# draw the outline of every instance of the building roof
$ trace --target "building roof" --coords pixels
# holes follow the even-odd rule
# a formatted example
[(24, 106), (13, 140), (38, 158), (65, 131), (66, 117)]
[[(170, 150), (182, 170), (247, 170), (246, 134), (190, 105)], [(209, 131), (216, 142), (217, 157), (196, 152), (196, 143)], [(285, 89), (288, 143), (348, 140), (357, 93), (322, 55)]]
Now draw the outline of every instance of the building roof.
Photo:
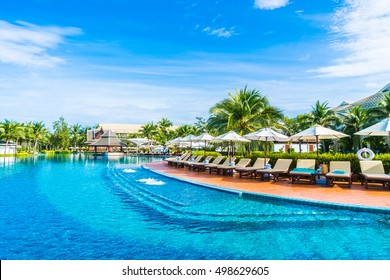
[(379, 102), (383, 99), (384, 92), (385, 93), (390, 91), (390, 83), (383, 88), (381, 90), (374, 94), (354, 102), (343, 102), (338, 106), (334, 108), (332, 108), (333, 111), (339, 114), (343, 114), (350, 110), (352, 108), (356, 106), (361, 106), (363, 110), (364, 109), (368, 109), (377, 107)]
[(115, 132), (111, 131), (113, 130), (107, 129), (100, 138), (94, 142), (89, 145), (91, 146), (95, 146), (114, 147), (127, 147), (127, 145), (119, 139)]

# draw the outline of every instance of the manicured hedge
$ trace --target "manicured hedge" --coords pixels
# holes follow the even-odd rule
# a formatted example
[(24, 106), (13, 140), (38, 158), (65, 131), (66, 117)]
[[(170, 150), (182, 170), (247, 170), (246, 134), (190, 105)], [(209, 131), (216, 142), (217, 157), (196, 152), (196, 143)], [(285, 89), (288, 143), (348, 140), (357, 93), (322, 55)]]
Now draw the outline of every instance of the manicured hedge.
[(61, 154), (68, 154), (73, 153), (69, 150), (43, 150), (42, 152), (48, 155)]
[[(316, 159), (317, 168), (319, 164), (325, 163), (329, 165), (330, 161), (351, 161), (351, 171), (355, 174), (361, 173), (360, 168), (359, 160), (356, 154), (332, 153), (320, 153), (317, 160), (317, 157), (316, 153), (287, 153), (276, 152), (272, 153), (267, 153), (267, 157), (271, 160), (269, 162), (272, 166), (278, 158), (293, 159), (292, 168), (295, 168), (296, 166), (297, 159)], [(374, 156), (374, 160), (381, 160), (383, 163), (386, 174), (390, 172), (390, 154), (378, 154)], [(253, 164), (257, 157), (264, 157), (264, 152), (253, 152), (251, 157)]]
[[(208, 151), (206, 151), (206, 156), (213, 156), (213, 158), (217, 157), (218, 156), (222, 156), (222, 154), (218, 152)], [(202, 155), (202, 156), (204, 155), (204, 151), (193, 151), (192, 154), (198, 156), (198, 155)]]

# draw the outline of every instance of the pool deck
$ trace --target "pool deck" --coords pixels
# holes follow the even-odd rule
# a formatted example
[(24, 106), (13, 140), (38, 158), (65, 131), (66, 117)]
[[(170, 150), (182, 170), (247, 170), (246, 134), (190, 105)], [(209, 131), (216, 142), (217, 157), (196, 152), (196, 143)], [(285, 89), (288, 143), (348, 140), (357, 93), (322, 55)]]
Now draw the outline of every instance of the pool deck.
[(261, 179), (239, 178), (237, 173), (232, 176), (225, 176), (213, 174), (209, 174), (208, 171), (204, 172), (189, 171), (187, 168), (176, 168), (168, 165), (163, 161), (145, 164), (147, 168), (181, 179), (194, 182), (218, 186), (224, 188), (233, 189), (246, 192), (263, 194), (281, 197), (285, 197), (295, 199), (300, 199), (347, 205), (390, 209), (390, 191), (378, 185), (373, 184), (371, 188), (366, 189), (358, 182), (354, 182), (350, 189), (344, 183), (336, 184), (332, 187), (328, 187), (320, 184), (313, 185), (307, 184), (291, 184), (287, 178), (283, 178), (279, 181), (275, 182), (271, 181), (259, 181)]

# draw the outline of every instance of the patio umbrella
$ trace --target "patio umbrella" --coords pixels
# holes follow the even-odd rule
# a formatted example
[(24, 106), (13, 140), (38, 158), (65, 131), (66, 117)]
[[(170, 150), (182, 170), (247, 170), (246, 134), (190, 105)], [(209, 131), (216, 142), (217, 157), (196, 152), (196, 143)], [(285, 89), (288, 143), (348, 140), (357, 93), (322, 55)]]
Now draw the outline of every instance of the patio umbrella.
[(318, 144), (319, 140), (326, 139), (337, 139), (345, 137), (349, 137), (349, 135), (321, 126), (317, 124), (309, 128), (290, 137), (291, 140), (314, 140), (316, 141), (317, 153), (317, 158), (318, 156)]
[[(222, 135), (216, 137), (216, 140), (224, 141), (228, 141), (229, 142), (229, 146), (232, 146), (233, 142), (245, 142), (247, 143), (251, 141), (239, 135), (233, 131), (230, 131)], [(230, 161), (229, 151), (228, 153), (229, 161)]]
[(182, 139), (184, 138), (180, 137), (176, 137), (178, 138), (175, 138), (167, 142), (167, 144), (178, 144), (178, 148), (180, 151), (180, 144), (182, 143), (186, 143), (188, 142)]
[(390, 118), (387, 118), (371, 126), (359, 131), (354, 134), (356, 135), (377, 136), (389, 136), (390, 138)]
[(193, 142), (204, 142), (204, 155), (206, 155), (206, 150), (207, 142), (215, 141), (215, 137), (211, 136), (209, 133), (205, 132), (200, 135), (192, 139)]
[(131, 139), (126, 139), (124, 140), (132, 143), (136, 145), (137, 146), (136, 150), (137, 156), (138, 154), (139, 147), (143, 145), (148, 143), (149, 141), (148, 139), (144, 138), (129, 138)]
[(244, 137), (250, 140), (254, 140), (265, 141), (266, 143), (264, 163), (265, 165), (266, 163), (267, 145), (268, 141), (277, 141), (284, 142), (289, 140), (289, 137), (275, 131), (270, 128), (264, 128), (255, 132), (247, 134), (242, 137)]
[(192, 145), (193, 139), (196, 137), (192, 134), (190, 134), (188, 135), (187, 136), (182, 138), (182, 140), (187, 141), (191, 142), (190, 143), (190, 147), (192, 151)]

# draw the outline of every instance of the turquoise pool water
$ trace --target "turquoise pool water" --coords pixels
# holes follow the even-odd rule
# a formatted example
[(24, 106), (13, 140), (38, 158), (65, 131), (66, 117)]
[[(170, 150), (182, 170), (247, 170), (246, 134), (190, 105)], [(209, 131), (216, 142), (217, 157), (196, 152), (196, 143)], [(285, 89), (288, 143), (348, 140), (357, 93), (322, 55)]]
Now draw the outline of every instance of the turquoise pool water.
[(65, 157), (23, 159), (7, 163), (0, 157), (0, 259), (7, 259), (390, 259), (390, 215), (357, 212), (292, 204), (280, 201), (254, 201), (241, 198), (237, 195), (201, 187), (161, 176), (140, 167), (142, 163), (162, 159), (147, 157), (143, 158), (129, 157), (111, 160), (80, 155)]

